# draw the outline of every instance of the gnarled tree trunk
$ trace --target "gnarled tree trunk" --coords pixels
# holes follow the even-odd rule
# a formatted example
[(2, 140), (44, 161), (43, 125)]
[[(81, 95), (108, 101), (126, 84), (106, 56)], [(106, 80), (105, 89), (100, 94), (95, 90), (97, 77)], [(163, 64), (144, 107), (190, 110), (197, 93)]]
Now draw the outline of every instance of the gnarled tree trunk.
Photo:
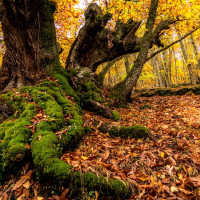
[(27, 0), (17, 1), (4, 0), (2, 7), (4, 11), (1, 18), (5, 44), (6, 46), (6, 51), (3, 60), (2, 66), (0, 70), (0, 90), (4, 89), (6, 91), (14, 87), (16, 88), (20, 88), (24, 85), (33, 84), (40, 78), (46, 76), (47, 72), (51, 72), (55, 64), (58, 55), (56, 39), (56, 35), (54, 23), (53, 14), (55, 10), (55, 5), (52, 1), (44, 0)]
[[(132, 53), (139, 52), (142, 40), (142, 38), (137, 37), (135, 34), (140, 26), (141, 22), (136, 22), (131, 19), (129, 19), (126, 24), (119, 20), (116, 23), (115, 29), (113, 31), (105, 28), (107, 23), (111, 18), (111, 14), (107, 13), (108, 14), (103, 15), (101, 8), (95, 3), (91, 3), (88, 7), (85, 13), (85, 25), (83, 26), (73, 44), (67, 59), (66, 66), (67, 69), (76, 69), (80, 67), (86, 67), (90, 68), (94, 73), (100, 63), (108, 62), (126, 54)], [(151, 45), (156, 44), (161, 47), (162, 45), (159, 39), (160, 28), (154, 34), (151, 41)]]
[[(121, 89), (118, 93), (117, 96), (123, 96), (125, 99), (131, 91), (133, 87), (136, 83), (141, 72), (143, 66), (146, 61), (145, 59), (149, 50), (155, 43), (158, 47), (163, 46), (159, 38), (162, 30), (168, 29), (170, 24), (175, 22), (172, 20), (165, 20), (160, 22), (153, 31), (153, 27), (141, 38), (134, 35), (140, 26), (141, 22), (136, 22), (131, 19), (124, 23), (119, 20), (116, 23), (115, 29), (113, 31), (105, 28), (107, 23), (111, 18), (111, 14), (107, 13), (108, 14), (103, 15), (101, 8), (95, 3), (91, 3), (88, 7), (85, 13), (85, 24), (80, 31), (72, 46), (67, 59), (66, 64), (66, 68), (73, 71), (84, 67), (88, 67), (91, 71), (95, 72), (99, 64), (111, 61), (120, 57), (127, 54), (132, 53), (141, 52), (138, 58), (135, 62), (135, 67), (132, 68), (125, 81), (119, 85), (123, 90), (123, 94), (121, 95)], [(152, 25), (152, 20), (154, 25), (154, 20), (151, 15), (148, 21), (151, 21), (147, 27)], [(158, 1), (153, 0), (151, 4), (156, 11), (155, 2)], [(154, 17), (157, 15), (154, 11)]]

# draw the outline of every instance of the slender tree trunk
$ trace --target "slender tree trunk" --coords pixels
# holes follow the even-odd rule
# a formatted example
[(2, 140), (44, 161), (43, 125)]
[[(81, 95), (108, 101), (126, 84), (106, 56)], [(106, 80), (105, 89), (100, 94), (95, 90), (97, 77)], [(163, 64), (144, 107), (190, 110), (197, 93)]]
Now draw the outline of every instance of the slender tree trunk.
[(153, 71), (155, 78), (155, 84), (156, 82), (155, 86), (158, 87), (159, 86), (159, 82), (158, 73), (156, 66), (153, 59), (151, 59), (151, 63), (153, 67)]
[(169, 86), (173, 85), (172, 84), (172, 71), (171, 73), (172, 69), (171, 71), (172, 67), (172, 51), (169, 47), (169, 58), (168, 71), (169, 82)]
[(175, 83), (177, 86), (178, 82), (178, 76), (177, 69), (176, 60), (176, 56), (175, 51), (173, 46), (172, 49), (174, 58), (175, 72)]
[(167, 63), (166, 60), (167, 62), (166, 51), (162, 51), (164, 52), (161, 54), (163, 54), (163, 58), (161, 64), (162, 62), (163, 74), (166, 85), (164, 86), (169, 87), (169, 75)]
[(158, 4), (158, 0), (152, 0), (149, 12), (148, 21), (147, 19), (146, 29), (149, 31), (146, 31), (142, 39), (142, 40), (139, 53), (130, 72), (124, 81), (115, 86), (114, 91), (115, 89), (116, 98), (121, 102), (125, 102), (129, 101), (133, 87), (136, 86), (137, 81), (141, 73), (142, 69), (144, 65), (145, 64), (149, 49), (151, 48), (152, 39), (153, 35), (153, 29), (155, 21)]
[(194, 38), (192, 34), (191, 35), (190, 39), (192, 44), (195, 56), (198, 63), (198, 69), (200, 69), (200, 58), (198, 53), (197, 46), (196, 46)]
[(0, 90), (5, 89), (5, 91), (10, 89), (14, 87), (20, 88), (24, 85), (30, 84), (34, 84), (40, 77), (44, 78), (48, 73), (53, 71), (55, 63), (58, 58), (58, 52), (56, 40), (56, 35), (54, 23), (53, 14), (56, 8), (54, 3), (52, 1), (44, 0), (38, 1), (40, 0), (14, 1), (4, 0), (4, 6), (6, 11), (2, 19), (2, 27), (4, 35), (4, 39), (6, 47), (6, 51), (3, 60), (2, 66), (0, 70)]
[[(188, 59), (189, 59), (184, 45), (183, 41), (180, 41), (180, 44), (183, 56), (189, 72), (190, 80), (191, 84), (194, 85), (196, 84), (196, 79), (193, 69), (192, 65), (189, 63), (188, 64)], [(181, 36), (179, 32), (178, 33), (178, 38), (181, 38)]]
[(98, 75), (98, 81), (101, 86), (103, 86), (104, 81), (105, 77), (105, 76), (112, 66), (114, 65), (115, 61), (115, 60), (108, 62), (106, 65)]
[(196, 71), (197, 70), (198, 71), (197, 74), (197, 80), (199, 83), (200, 79), (199, 73), (200, 67), (200, 58), (198, 53), (197, 46), (196, 46), (194, 38), (192, 34), (191, 33), (190, 41), (191, 39), (191, 44), (192, 44), (195, 56), (197, 63)]
[(158, 74), (159, 82), (159, 86), (162, 87), (164, 87), (164, 83), (163, 76), (162, 75), (160, 66), (157, 60), (158, 59), (158, 55), (156, 60), (156, 56), (155, 58), (153, 58)]

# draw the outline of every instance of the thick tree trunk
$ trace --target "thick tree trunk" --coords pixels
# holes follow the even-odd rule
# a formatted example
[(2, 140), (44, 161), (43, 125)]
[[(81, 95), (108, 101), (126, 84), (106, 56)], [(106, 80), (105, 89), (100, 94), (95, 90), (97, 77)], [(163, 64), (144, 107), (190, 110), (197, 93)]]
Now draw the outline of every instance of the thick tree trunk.
[(56, 39), (56, 35), (54, 23), (53, 14), (55, 10), (55, 5), (52, 1), (44, 0), (41, 1), (37, 0), (30, 0), (14, 1), (4, 0), (4, 7), (6, 12), (3, 16), (2, 21), (2, 27), (4, 35), (4, 39), (6, 47), (6, 51), (3, 60), (2, 66), (0, 70), (0, 90), (4, 89), (6, 91), (14, 87), (20, 88), (24, 85), (33, 84), (40, 78), (44, 78), (47, 74), (46, 72), (52, 72), (58, 55)]

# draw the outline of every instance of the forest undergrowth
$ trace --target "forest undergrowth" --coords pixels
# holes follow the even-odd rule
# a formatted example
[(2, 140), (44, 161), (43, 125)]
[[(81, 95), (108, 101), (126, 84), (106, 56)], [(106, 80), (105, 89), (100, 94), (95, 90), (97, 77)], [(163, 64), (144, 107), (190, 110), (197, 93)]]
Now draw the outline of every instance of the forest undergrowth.
[[(81, 170), (82, 173), (89, 171), (111, 178), (122, 180), (124, 183), (128, 183), (133, 192), (131, 199), (156, 199), (165, 200), (182, 199), (187, 200), (196, 199), (200, 199), (200, 130), (200, 96), (188, 94), (182, 96), (173, 96), (163, 97), (159, 96), (147, 97), (135, 97), (133, 103), (129, 104), (127, 108), (119, 108), (115, 110), (120, 114), (121, 118), (118, 122), (108, 120), (89, 111), (84, 111), (84, 125), (92, 127), (92, 132), (84, 136), (83, 140), (77, 148), (73, 152), (69, 151), (65, 152), (61, 159), (73, 167), (74, 171)], [(122, 139), (117, 137), (113, 138), (108, 134), (103, 134), (98, 129), (103, 122), (108, 122), (115, 126), (121, 126), (146, 125), (154, 136), (153, 140), (148, 138), (144, 139)], [(30, 198), (30, 190), (34, 191), (35, 199), (42, 200), (43, 196), (40, 191), (40, 186), (38, 182), (31, 179), (31, 176), (24, 175), (15, 183), (13, 191), (17, 199)], [(47, 199), (65, 200), (70, 198), (70, 188), (62, 188), (62, 194), (55, 194), (52, 187), (52, 196)], [(99, 195), (97, 191), (85, 191), (83, 182), (83, 191), (82, 195), (77, 198), (82, 199), (85, 194), (85, 199), (102, 199)], [(6, 186), (0, 186), (0, 196), (5, 192)], [(33, 172), (24, 170), (24, 174)], [(112, 197), (107, 197), (107, 199), (112, 199)]]

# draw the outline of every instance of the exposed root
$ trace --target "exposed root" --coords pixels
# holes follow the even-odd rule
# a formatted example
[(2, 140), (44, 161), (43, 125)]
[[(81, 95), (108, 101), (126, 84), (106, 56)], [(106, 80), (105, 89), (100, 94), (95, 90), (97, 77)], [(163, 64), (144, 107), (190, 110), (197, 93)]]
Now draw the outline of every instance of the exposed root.
[(58, 184), (64, 183), (67, 186), (72, 185), (72, 189), (74, 196), (81, 192), (79, 191), (84, 181), (84, 187), (90, 190), (97, 190), (107, 194), (107, 190), (111, 194), (118, 197), (128, 197), (131, 195), (131, 191), (127, 184), (115, 179), (112, 179), (89, 172), (83, 173), (79, 171), (74, 172), (72, 167), (60, 159), (63, 149), (72, 149), (78, 144), (84, 133), (83, 123), (80, 110), (76, 106), (76, 105), (68, 100), (62, 90), (57, 83), (49, 81), (45, 81), (39, 85), (24, 87), (18, 93), (10, 92), (3, 95), (4, 99), (18, 112), (14, 121), (6, 121), (0, 125), (0, 138), (2, 141), (0, 144), (0, 157), (2, 166), (0, 170), (3, 170), (4, 175), (13, 171), (18, 170), (15, 168), (21, 166), (20, 162), (25, 162), (27, 153), (27, 146), (29, 144), (32, 157), (37, 175), (42, 180), (51, 180)]
[(93, 100), (88, 100), (88, 109), (89, 109), (107, 118), (112, 119), (113, 119), (112, 110), (111, 110), (108, 108), (107, 108), (98, 102), (97, 102)]
[(153, 139), (152, 135), (148, 128), (144, 127), (146, 126), (137, 125), (129, 127), (121, 126), (112, 126), (111, 124), (107, 123), (102, 123), (99, 129), (102, 133), (108, 133), (112, 136), (115, 136), (125, 138), (129, 138), (127, 137), (134, 138), (143, 138), (148, 137), (152, 139)]

